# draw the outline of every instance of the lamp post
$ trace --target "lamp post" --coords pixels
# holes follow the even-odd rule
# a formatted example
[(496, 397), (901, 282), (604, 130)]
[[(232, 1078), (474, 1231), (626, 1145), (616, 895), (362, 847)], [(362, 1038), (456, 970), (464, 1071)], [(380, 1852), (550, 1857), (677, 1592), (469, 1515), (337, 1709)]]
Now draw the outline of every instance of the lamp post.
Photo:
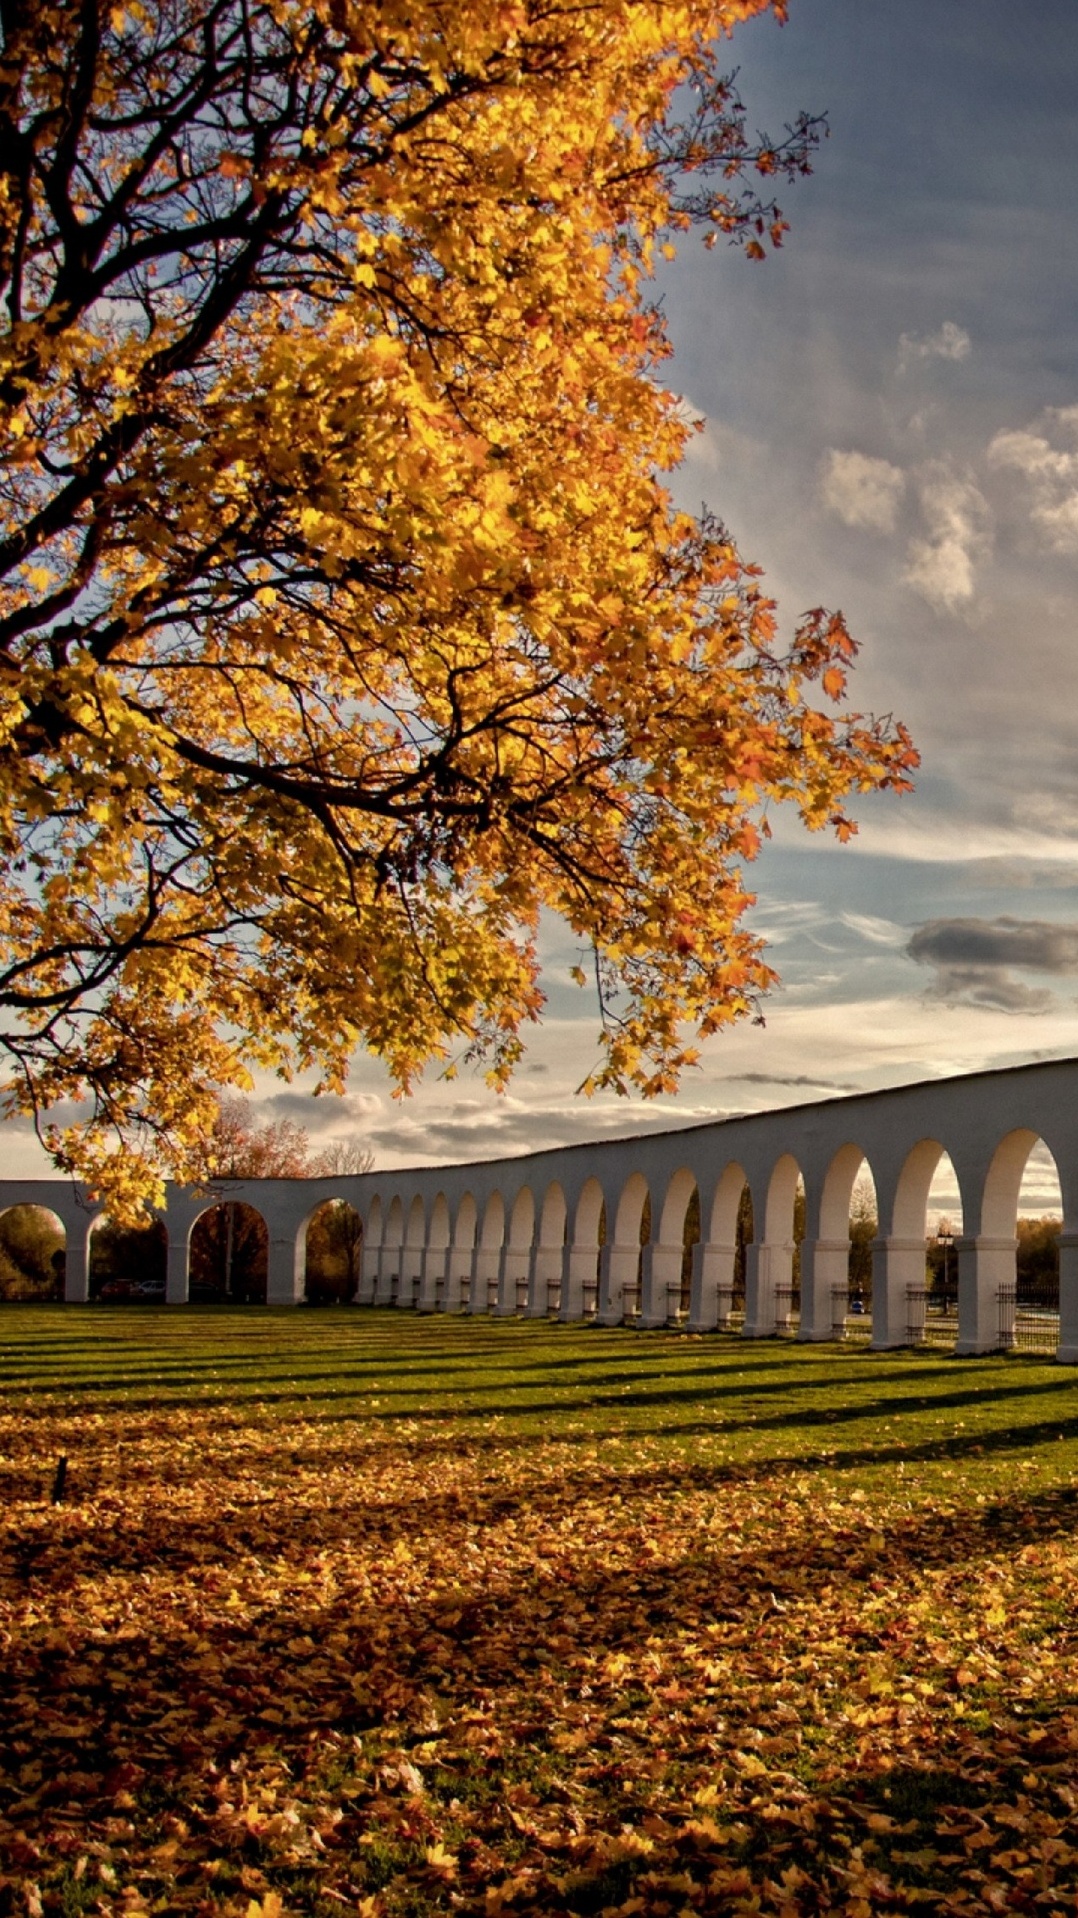
[(943, 1279), (942, 1286), (943, 1312), (946, 1312), (950, 1296), (949, 1277), (949, 1267), (950, 1255), (955, 1243), (955, 1233), (946, 1223), (937, 1227), (936, 1240), (943, 1253)]

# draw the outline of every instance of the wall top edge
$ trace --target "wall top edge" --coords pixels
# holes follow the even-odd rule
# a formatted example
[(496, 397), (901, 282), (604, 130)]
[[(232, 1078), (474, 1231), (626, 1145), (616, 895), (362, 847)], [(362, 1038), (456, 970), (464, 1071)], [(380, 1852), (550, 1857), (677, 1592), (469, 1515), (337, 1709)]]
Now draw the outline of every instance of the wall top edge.
[[(168, 1182), (168, 1189), (192, 1194), (196, 1191), (212, 1197), (254, 1186), (287, 1188), (302, 1185), (313, 1193), (322, 1186), (329, 1197), (349, 1188), (369, 1191), (372, 1186), (405, 1181), (417, 1174), (445, 1175), (500, 1166), (569, 1159), (580, 1152), (614, 1151), (627, 1146), (645, 1149), (671, 1141), (766, 1125), (778, 1118), (794, 1120), (805, 1115), (824, 1114), (917, 1095), (943, 1094), (960, 1087), (995, 1084), (1027, 1075), (1048, 1079), (1078, 1068), (1078, 1056), (1059, 1059), (1030, 1061), (1013, 1066), (904, 1082), (898, 1085), (820, 1099), (641, 1132), (602, 1136), (559, 1146), (543, 1147), (531, 1152), (449, 1162), (443, 1161), (374, 1170), (363, 1174), (323, 1175), (302, 1179), (276, 1178), (215, 1180), (198, 1189)], [(3, 1188), (54, 1188), (83, 1193), (87, 1190), (58, 1174), (28, 1178), (0, 1179)]]

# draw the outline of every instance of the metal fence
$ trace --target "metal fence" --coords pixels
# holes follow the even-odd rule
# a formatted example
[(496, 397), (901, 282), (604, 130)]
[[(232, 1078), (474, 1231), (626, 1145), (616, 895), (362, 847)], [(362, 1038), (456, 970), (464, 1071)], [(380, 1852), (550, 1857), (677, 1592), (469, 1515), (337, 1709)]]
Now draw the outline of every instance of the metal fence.
[(1027, 1284), (1003, 1287), (997, 1292), (999, 1349), (1054, 1354), (1059, 1344), (1059, 1287), (1057, 1279), (1031, 1285)]

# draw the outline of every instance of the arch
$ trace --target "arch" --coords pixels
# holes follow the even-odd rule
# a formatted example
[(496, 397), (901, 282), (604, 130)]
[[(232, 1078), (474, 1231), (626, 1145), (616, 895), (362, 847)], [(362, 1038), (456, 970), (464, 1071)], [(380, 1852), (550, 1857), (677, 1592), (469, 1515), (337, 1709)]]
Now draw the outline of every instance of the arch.
[(601, 1322), (608, 1322), (605, 1316), (603, 1262), (607, 1257), (607, 1212), (603, 1188), (598, 1178), (591, 1174), (586, 1180), (577, 1199), (573, 1214), (571, 1232), (564, 1257), (564, 1269), (559, 1316), (564, 1323), (599, 1317)]
[(489, 1197), (484, 1211), (480, 1243), (484, 1249), (500, 1249), (504, 1241), (505, 1223), (505, 1207), (501, 1191), (495, 1191)]
[(578, 1199), (574, 1218), (573, 1241), (574, 1246), (600, 1248), (600, 1226), (605, 1210), (605, 1200), (602, 1186), (596, 1177), (590, 1176), (585, 1183)]
[(536, 1212), (534, 1196), (530, 1186), (523, 1186), (516, 1193), (511, 1209), (505, 1243), (501, 1254), (497, 1309), (500, 1316), (510, 1316), (527, 1310)]
[(403, 1203), (399, 1194), (394, 1194), (386, 1212), (378, 1270), (375, 1303), (390, 1304), (396, 1298), (399, 1286), (405, 1227), (405, 1219)]
[(431, 1247), (440, 1248), (448, 1246), (450, 1239), (450, 1217), (448, 1203), (443, 1192), (436, 1195), (432, 1208), (428, 1242)]
[(872, 1249), (878, 1233), (874, 1180), (870, 1167), (871, 1196), (866, 1213), (857, 1221), (856, 1236), (852, 1214), (859, 1180), (864, 1180), (868, 1160), (860, 1143), (849, 1139), (835, 1150), (823, 1174), (816, 1211), (816, 1233), (802, 1249), (801, 1263), (800, 1336), (805, 1339), (842, 1339), (868, 1332), (868, 1304), (872, 1296)]
[(833, 1156), (824, 1177), (819, 1206), (818, 1237), (822, 1240), (846, 1240), (848, 1232), (851, 1201), (855, 1184), (866, 1158), (861, 1146), (851, 1141), (843, 1145)]
[(682, 1166), (670, 1176), (660, 1215), (658, 1234), (643, 1255), (641, 1321), (643, 1325), (678, 1324), (689, 1308), (693, 1265), (693, 1249), (700, 1239), (700, 1201), (695, 1173)]
[(312, 1209), (301, 1227), (305, 1297), (310, 1304), (320, 1305), (352, 1303), (360, 1286), (364, 1235), (362, 1220), (356, 1208), (346, 1199), (329, 1197)]
[(10, 1302), (44, 1301), (64, 1298), (67, 1263), (67, 1231), (61, 1216), (46, 1205), (24, 1202), (0, 1210), (0, 1299)]
[(960, 1209), (963, 1197), (952, 1160), (938, 1137), (922, 1137), (907, 1152), (900, 1168), (887, 1221), (881, 1218), (881, 1236), (873, 1269), (873, 1345), (879, 1349), (929, 1342), (952, 1344), (958, 1330), (959, 1250), (953, 1233), (928, 1239), (929, 1196), (949, 1178), (958, 1192)]
[(568, 1208), (563, 1188), (558, 1181), (552, 1181), (545, 1190), (539, 1212), (536, 1240), (529, 1262), (527, 1313), (529, 1317), (546, 1318), (561, 1311), (568, 1228)]
[(371, 1200), (366, 1223), (366, 1236), (369, 1247), (380, 1247), (382, 1242), (383, 1222), (383, 1209), (380, 1195), (376, 1194)]
[(478, 1210), (474, 1196), (469, 1192), (462, 1197), (458, 1207), (453, 1233), (453, 1246), (469, 1249), (473, 1248), (476, 1242), (478, 1226)]
[(732, 1161), (725, 1168), (716, 1184), (710, 1211), (709, 1228), (709, 1240), (716, 1244), (733, 1245), (737, 1242), (739, 1217), (741, 1213), (743, 1192), (749, 1187), (749, 1210), (751, 1214), (751, 1190), (747, 1176), (740, 1163)]
[(189, 1228), (190, 1298), (238, 1303), (265, 1302), (268, 1278), (269, 1234), (264, 1216), (249, 1202), (226, 1198), (205, 1205), (192, 1220)]
[(650, 1238), (651, 1197), (648, 1183), (641, 1171), (632, 1171), (623, 1183), (614, 1214), (614, 1231), (602, 1247), (600, 1262), (598, 1317), (603, 1324), (615, 1324), (630, 1316), (636, 1319), (642, 1304), (643, 1242)]
[(404, 1242), (404, 1210), (400, 1195), (394, 1195), (389, 1207), (385, 1225), (383, 1244), (388, 1247), (399, 1247)]
[(1060, 1193), (1058, 1222), (1047, 1217), (1028, 1222), (1035, 1230), (1023, 1230), (1028, 1221), (1019, 1218), (1022, 1191), (1030, 1161), (1038, 1146), (1049, 1162), (1052, 1182), (1060, 1192), (1058, 1168), (1053, 1155), (1037, 1134), (1023, 1127), (1006, 1134), (995, 1150), (985, 1178), (980, 1207), (980, 1229), (975, 1250), (979, 1265), (992, 1263), (996, 1295), (997, 1342), (1001, 1348), (1053, 1354), (1060, 1343), (1059, 1239), (1062, 1222), (1062, 1201)]
[(563, 1246), (566, 1241), (568, 1226), (568, 1209), (563, 1187), (554, 1180), (545, 1191), (539, 1219), (539, 1244), (545, 1248)]
[(660, 1218), (658, 1241), (664, 1244), (681, 1244), (687, 1212), (697, 1187), (696, 1174), (684, 1167), (673, 1174), (668, 1184)]
[(417, 1303), (422, 1281), (422, 1268), (425, 1244), (426, 1214), (422, 1195), (418, 1192), (413, 1195), (408, 1209), (404, 1240), (402, 1247), (397, 1299), (397, 1306), (411, 1308)]
[(787, 1151), (774, 1162), (769, 1176), (764, 1207), (764, 1231), (762, 1239), (754, 1243), (747, 1262), (746, 1301), (743, 1335), (757, 1337), (790, 1333), (800, 1316), (799, 1271), (796, 1212), (801, 1173), (797, 1159)]
[(379, 1194), (375, 1194), (370, 1201), (364, 1228), (360, 1283), (356, 1295), (356, 1303), (371, 1304), (376, 1300), (384, 1221), (382, 1202)]
[(508, 1243), (513, 1249), (523, 1249), (530, 1248), (534, 1234), (535, 1212), (535, 1203), (531, 1189), (526, 1186), (519, 1190), (514, 1201), (510, 1217)]
[(437, 1311), (445, 1308), (451, 1226), (449, 1207), (444, 1192), (438, 1191), (432, 1204), (425, 1249), (422, 1255), (422, 1277), (419, 1296), (420, 1309), (424, 1311)]
[(924, 1238), (928, 1199), (933, 1180), (944, 1154), (944, 1146), (937, 1140), (925, 1137), (911, 1148), (903, 1162), (896, 1187), (890, 1222), (891, 1236), (902, 1239)]
[(471, 1308), (476, 1313), (497, 1310), (502, 1251), (505, 1240), (505, 1204), (501, 1191), (495, 1190), (489, 1196), (484, 1208), (479, 1237), (474, 1256)]
[(1018, 1210), (1019, 1195), (1026, 1166), (1032, 1151), (1039, 1141), (1036, 1133), (1024, 1128), (1018, 1128), (1005, 1136), (996, 1147), (985, 1178), (979, 1211), (978, 1232), (986, 1236), (1001, 1237), (1013, 1234)]
[(644, 1223), (645, 1208), (651, 1199), (648, 1183), (641, 1171), (633, 1171), (624, 1183), (616, 1211), (614, 1241), (618, 1245), (639, 1245), (641, 1229)]
[(471, 1304), (473, 1267), (478, 1227), (478, 1211), (474, 1195), (467, 1191), (459, 1202), (452, 1224), (450, 1245), (446, 1256), (444, 1302), (446, 1311), (465, 1309)]
[(773, 1166), (768, 1185), (765, 1206), (764, 1242), (774, 1244), (793, 1239), (795, 1206), (798, 1181), (801, 1177), (800, 1167), (796, 1158), (791, 1153), (783, 1153)]

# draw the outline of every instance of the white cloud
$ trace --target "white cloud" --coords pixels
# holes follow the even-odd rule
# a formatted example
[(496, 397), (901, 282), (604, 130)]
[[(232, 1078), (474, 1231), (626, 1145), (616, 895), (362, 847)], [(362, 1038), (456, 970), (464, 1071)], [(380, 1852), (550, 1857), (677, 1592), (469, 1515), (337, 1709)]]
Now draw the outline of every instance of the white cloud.
[(1016, 471), (1026, 480), (1031, 494), (1031, 518), (1045, 536), (1050, 549), (1063, 554), (1078, 554), (1078, 452), (1052, 442), (1078, 438), (1078, 406), (1064, 409), (1050, 409), (1039, 424), (1040, 428), (998, 432), (990, 444), (987, 454), (991, 465)]
[(904, 943), (908, 937), (907, 930), (893, 921), (872, 915), (844, 910), (838, 914), (841, 922), (869, 943), (887, 947), (896, 947)]
[(910, 542), (905, 580), (938, 609), (954, 611), (972, 598), (975, 584), (974, 561), (988, 550), (990, 517), (987, 502), (972, 480), (956, 474), (943, 463), (934, 463), (925, 469), (920, 485), (920, 502), (929, 537)]
[(936, 333), (920, 337), (905, 333), (901, 335), (899, 345), (899, 365), (901, 371), (918, 360), (939, 359), (947, 361), (962, 361), (970, 355), (971, 339), (969, 333), (952, 320), (943, 323)]
[(853, 451), (845, 452), (831, 447), (825, 457), (822, 485), (825, 504), (847, 525), (886, 532), (893, 531), (905, 486), (905, 476), (901, 469), (884, 460)]

